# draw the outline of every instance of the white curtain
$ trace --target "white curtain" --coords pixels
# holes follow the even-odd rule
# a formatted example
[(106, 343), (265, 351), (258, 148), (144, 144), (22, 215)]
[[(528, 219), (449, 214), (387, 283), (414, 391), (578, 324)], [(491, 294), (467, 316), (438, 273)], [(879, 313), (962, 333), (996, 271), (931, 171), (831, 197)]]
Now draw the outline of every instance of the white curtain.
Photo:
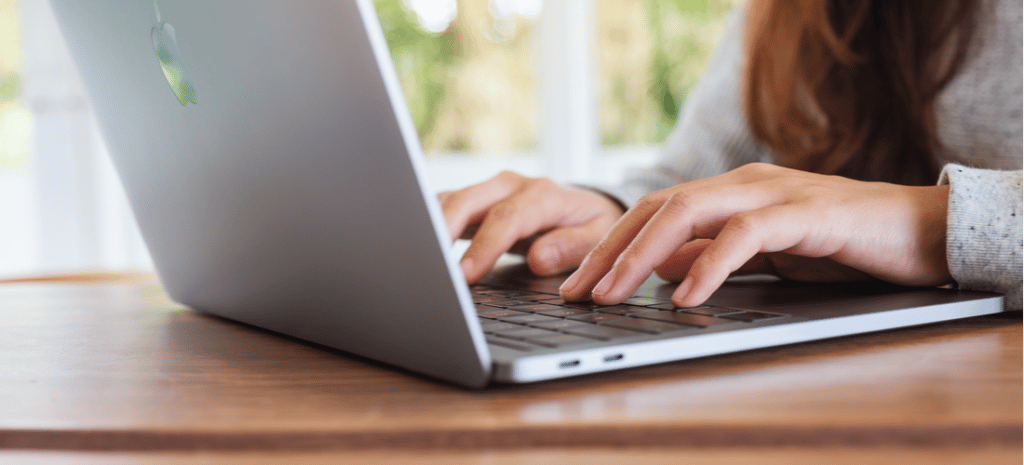
[(24, 50), (23, 101), (32, 114), (34, 124), (33, 157), (34, 214), (36, 222), (35, 261), (31, 271), (41, 273), (73, 270), (112, 269), (145, 269), (152, 266), (100, 138), (81, 83), (57, 26), (49, 3), (44, 0), (21, 0), (22, 46)]

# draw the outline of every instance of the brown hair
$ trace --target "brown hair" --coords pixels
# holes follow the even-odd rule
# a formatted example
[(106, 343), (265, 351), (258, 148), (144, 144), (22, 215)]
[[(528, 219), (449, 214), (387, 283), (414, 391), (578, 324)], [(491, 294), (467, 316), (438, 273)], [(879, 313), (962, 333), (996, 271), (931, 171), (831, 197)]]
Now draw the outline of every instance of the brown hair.
[(799, 169), (854, 178), (922, 185), (935, 183), (938, 170), (935, 154), (940, 150), (934, 104), (940, 92), (956, 74), (966, 58), (974, 32), (978, 0), (751, 0), (748, 29), (748, 56), (745, 83), (746, 110), (753, 135), (776, 151), (782, 164)]

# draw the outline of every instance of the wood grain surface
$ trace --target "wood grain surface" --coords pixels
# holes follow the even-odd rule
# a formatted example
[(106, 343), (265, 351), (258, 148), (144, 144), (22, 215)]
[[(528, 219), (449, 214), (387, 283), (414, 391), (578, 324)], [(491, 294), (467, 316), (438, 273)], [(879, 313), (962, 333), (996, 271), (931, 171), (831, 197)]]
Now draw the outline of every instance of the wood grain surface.
[(238, 458), (260, 450), (294, 455), (296, 464), (327, 457), (335, 451), (403, 451), (449, 450), (457, 463), (522, 463), (524, 449), (534, 450), (536, 460), (573, 456), (596, 458), (621, 449), (665, 450), (665, 458), (679, 461), (683, 449), (699, 458), (757, 450), (791, 451), (797, 459), (808, 451), (900, 451), (906, 463), (922, 463), (933, 455), (977, 459), (992, 456), (1020, 463), (1022, 431), (1022, 328), (1020, 312), (708, 358), (524, 386), (497, 385), (481, 391), (466, 390), (357, 357), (188, 310), (168, 301), (156, 283), (71, 283), (0, 284), (0, 450), (0, 457), (17, 457), (31, 463), (102, 455), (74, 455), (91, 451), (140, 458), (133, 463), (164, 463), (192, 450)]
[(688, 450), (672, 449), (569, 449), (470, 451), (388, 451), (366, 450), (356, 451), (286, 452), (146, 452), (140, 453), (110, 452), (64, 453), (42, 452), (0, 452), (0, 463), (14, 463), (26, 465), (136, 465), (197, 464), (241, 465), (286, 464), (303, 465), (314, 464), (377, 465), (387, 464), (458, 465), (560, 465), (571, 464), (604, 465), (638, 464), (651, 465), (720, 465), (724, 464), (793, 465), (807, 464), (850, 465), (880, 464), (919, 465), (979, 465), (1020, 464), (1021, 454), (987, 448), (962, 450), (942, 449), (934, 450), (887, 448), (831, 448), (823, 449), (787, 448), (769, 451), (753, 448)]

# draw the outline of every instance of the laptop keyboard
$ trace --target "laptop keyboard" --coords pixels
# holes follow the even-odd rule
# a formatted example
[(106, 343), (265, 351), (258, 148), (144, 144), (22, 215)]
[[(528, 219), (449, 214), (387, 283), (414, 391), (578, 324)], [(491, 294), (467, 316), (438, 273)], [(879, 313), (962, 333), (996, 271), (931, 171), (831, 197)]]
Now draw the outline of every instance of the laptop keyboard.
[(520, 350), (564, 347), (601, 341), (610, 341), (648, 335), (690, 332), (706, 328), (784, 318), (789, 315), (728, 308), (709, 305), (691, 308), (677, 308), (669, 301), (643, 297), (633, 297), (618, 305), (604, 306), (591, 302), (564, 302), (558, 295), (525, 290), (502, 289), (485, 285), (473, 285), (471, 289), (479, 320), (489, 343)]

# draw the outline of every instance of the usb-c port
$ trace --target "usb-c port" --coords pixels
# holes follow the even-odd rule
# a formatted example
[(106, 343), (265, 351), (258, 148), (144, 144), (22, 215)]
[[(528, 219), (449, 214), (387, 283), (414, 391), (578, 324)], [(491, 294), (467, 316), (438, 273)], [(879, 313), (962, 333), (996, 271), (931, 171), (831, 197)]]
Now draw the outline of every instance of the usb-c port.
[(565, 361), (560, 363), (559, 367), (564, 369), (567, 368), (575, 367), (579, 365), (580, 365), (580, 360), (576, 359), (578, 360)]
[(604, 362), (612, 362), (621, 360), (624, 358), (624, 354), (618, 353), (620, 354), (609, 355), (604, 357)]

